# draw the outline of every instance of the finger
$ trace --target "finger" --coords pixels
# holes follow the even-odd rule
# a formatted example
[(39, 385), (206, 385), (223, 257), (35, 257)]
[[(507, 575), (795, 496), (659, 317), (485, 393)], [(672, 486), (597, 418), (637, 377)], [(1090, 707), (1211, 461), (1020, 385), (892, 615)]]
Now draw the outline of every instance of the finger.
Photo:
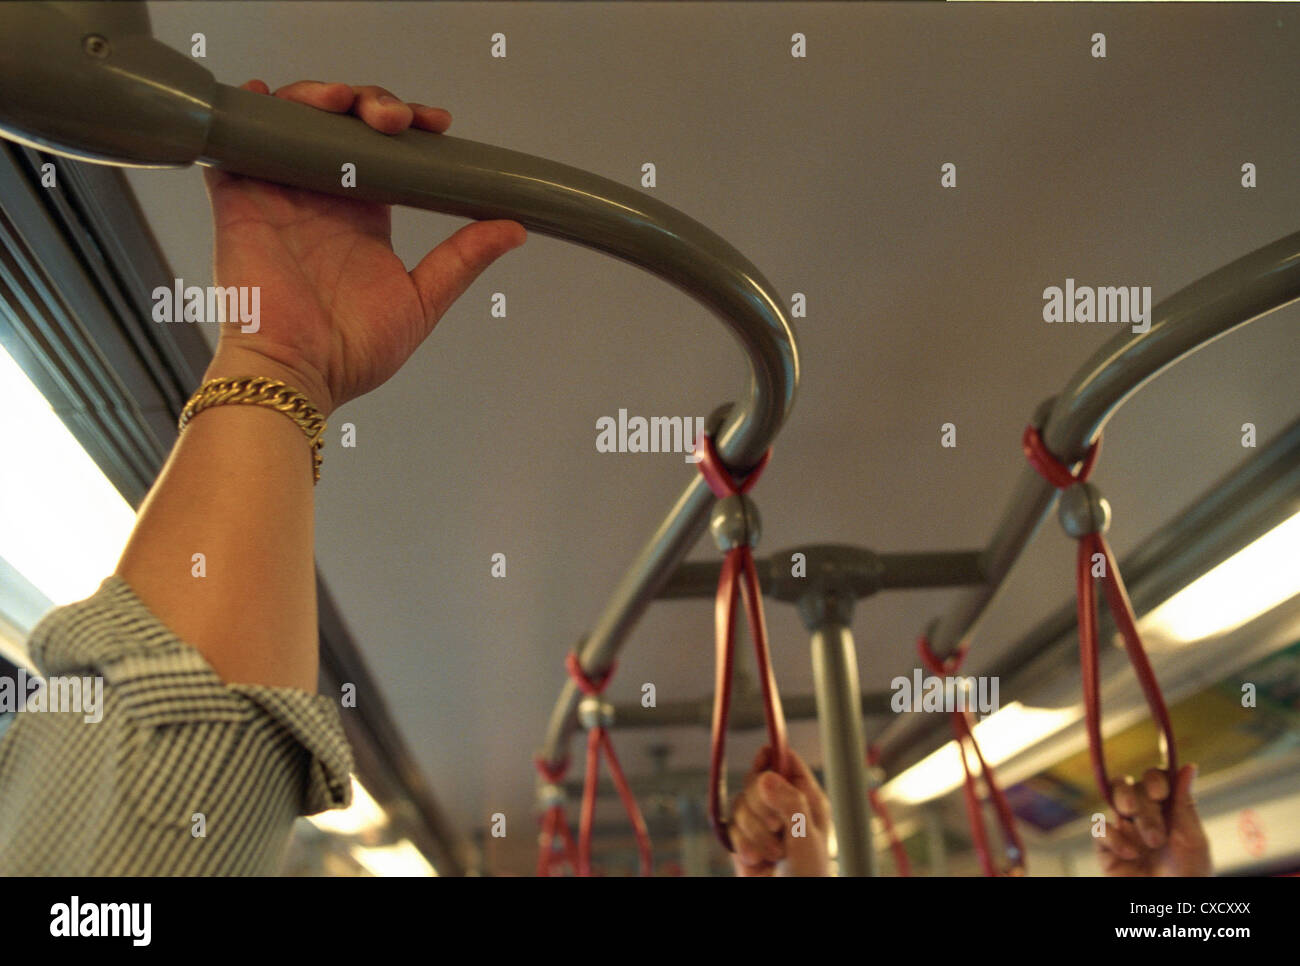
[(1126, 776), (1125, 781), (1133, 809), (1127, 817), (1131, 818), (1143, 843), (1150, 848), (1161, 848), (1167, 840), (1167, 831), (1160, 803), (1151, 800), (1144, 785), (1135, 783), (1132, 778)]
[(808, 802), (811, 813), (810, 817), (819, 828), (828, 828), (830, 824), (830, 811), (828, 799), (809, 767), (793, 749), (789, 747), (786, 758), (786, 778), (803, 793)]
[(801, 814), (810, 819), (811, 809), (805, 796), (799, 789), (775, 772), (765, 772), (756, 784), (755, 788), (761, 801), (780, 815), (784, 826), (788, 829), (795, 816)]
[[(765, 772), (756, 785), (760, 797), (781, 813), (788, 824), (783, 839), (789, 872), (794, 875), (819, 875), (827, 872), (826, 840), (812, 816), (813, 811), (803, 792), (775, 772)], [(798, 814), (806, 816), (801, 828), (794, 825), (794, 821)]]
[(741, 796), (737, 801), (732, 814), (731, 824), (733, 843), (739, 847), (739, 843), (743, 841), (752, 853), (767, 861), (775, 863), (783, 857), (784, 849), (776, 834), (766, 826), (762, 819), (747, 807), (748, 796)]
[(407, 104), (414, 113), (413, 127), (437, 133), (444, 133), (452, 123), (452, 115), (444, 109), (411, 102)]
[(396, 97), (387, 89), (373, 85), (353, 87), (357, 99), (351, 111), (374, 129), (386, 134), (396, 134), (410, 127), (414, 118), (413, 109)]
[(771, 758), (770, 747), (764, 746), (756, 755), (751, 766), (751, 770), (746, 780), (746, 806), (754, 816), (760, 820), (766, 829), (775, 834), (779, 834), (785, 827), (786, 821), (783, 815), (769, 804), (755, 787), (767, 771)]
[(356, 96), (350, 86), (342, 83), (332, 83), (304, 80), (287, 85), (276, 90), (274, 96), (335, 113), (346, 113), (352, 109)]
[(746, 791), (745, 798), (746, 805), (753, 815), (771, 832), (780, 833), (785, 826), (785, 819), (778, 811), (770, 807), (756, 791), (754, 787), (768, 769), (771, 759), (771, 750), (769, 746), (763, 746), (756, 754), (746, 778), (745, 787)]
[(1113, 853), (1099, 848), (1097, 854), (1098, 860), (1104, 874), (1108, 876), (1121, 877), (1129, 877), (1143, 875), (1140, 865), (1135, 861), (1127, 860)]
[(1155, 848), (1161, 847), (1166, 842), (1166, 830), (1160, 805), (1152, 801), (1147, 795), (1144, 787), (1135, 783), (1130, 775), (1116, 780), (1112, 783), (1112, 792), (1115, 808), (1120, 817), (1131, 820), (1135, 825), (1142, 840), (1148, 847)]
[(240, 89), (264, 95), (269, 94), (269, 88), (267, 84), (259, 79), (251, 79), (242, 85)]
[[(747, 806), (749, 810), (763, 825), (770, 832), (775, 835), (779, 835), (787, 828), (788, 818), (777, 809), (773, 807), (755, 787), (747, 798)], [(761, 774), (755, 784), (763, 779)]]
[(738, 877), (775, 877), (777, 865), (771, 863), (763, 862), (756, 865), (750, 865), (744, 861), (739, 853), (732, 853), (732, 859), (734, 868)]
[(1168, 776), (1164, 770), (1156, 768), (1151, 768), (1144, 773), (1142, 784), (1149, 799), (1155, 802), (1164, 802), (1170, 794), (1170, 786)]
[(522, 244), (528, 237), (522, 226), (508, 219), (472, 223), (463, 227), (428, 253), (410, 273), (419, 294), (430, 329), (450, 306), (489, 265), (506, 252)]
[(1140, 807), (1137, 799), (1136, 792), (1131, 778), (1127, 776), (1112, 781), (1112, 797), (1115, 809), (1119, 816), (1125, 818), (1131, 818), (1136, 815)]
[(1130, 824), (1122, 820), (1115, 822), (1107, 822), (1103, 835), (1097, 837), (1095, 841), (1100, 849), (1111, 853), (1122, 859), (1130, 861), (1137, 860), (1143, 852), (1143, 847), (1135, 831), (1125, 827)]
[[(747, 816), (742, 802), (738, 800), (728, 825), (728, 832), (731, 839), (734, 855), (747, 866), (755, 867), (770, 863), (762, 843), (754, 840), (750, 833), (756, 826), (751, 816)], [(760, 826), (758, 834), (764, 834)]]
[(815, 777), (807, 765), (794, 749), (787, 747), (783, 775), (789, 781), (794, 782), (799, 779), (815, 782)]

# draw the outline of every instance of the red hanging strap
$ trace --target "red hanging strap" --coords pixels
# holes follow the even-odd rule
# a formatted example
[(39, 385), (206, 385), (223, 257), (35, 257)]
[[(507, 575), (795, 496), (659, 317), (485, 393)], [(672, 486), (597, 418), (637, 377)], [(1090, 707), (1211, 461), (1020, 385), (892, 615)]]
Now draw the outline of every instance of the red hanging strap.
[[(1165, 771), (1172, 790), (1178, 770), (1175, 736), (1161, 690), (1143, 647), (1130, 601), (1114, 557), (1102, 530), (1078, 537), (1076, 581), (1082, 688), (1090, 756), (1095, 779), (1107, 803), (1114, 809), (1113, 793), (1105, 762), (1101, 720), (1099, 676), (1099, 643), (1095, 587), (1092, 571), (1093, 556), (1101, 555), (1104, 567), (1102, 581), (1104, 595), (1153, 718), (1161, 733)], [(1061, 490), (1086, 482), (1095, 462), (1101, 441), (1100, 435), (1088, 452), (1079, 471), (1074, 473), (1047, 450), (1038, 429), (1031, 425), (1024, 432), (1022, 446), (1029, 462), (1049, 483)], [(1174, 798), (1171, 793), (1164, 805), (1166, 817), (1170, 814)]]
[(1029, 463), (1045, 480), (1058, 489), (1065, 489), (1077, 483), (1087, 482), (1095, 465), (1101, 446), (1101, 436), (1097, 438), (1086, 453), (1077, 472), (1073, 472), (1046, 449), (1039, 430), (1032, 425), (1028, 425), (1022, 437), (1022, 449)]
[[(909, 857), (898, 835), (888, 810), (878, 789), (873, 786), (868, 789), (869, 802), (873, 812), (881, 819), (886, 831), (898, 874), (902, 877), (911, 877), (911, 870)], [(867, 749), (867, 764), (874, 768), (879, 766), (879, 752), (875, 745), (869, 745)]]
[[(983, 757), (971, 726), (969, 711), (964, 708), (952, 711), (951, 722), (964, 773), (963, 794), (975, 850), (985, 876), (1022, 875), (1025, 870), (1025, 848), (1019, 833), (1015, 817), (991, 767)], [(1008, 866), (1000, 871), (994, 866), (975, 779), (968, 760), (969, 753), (974, 754), (990, 800), (993, 804), (1008, 862)], [(918, 651), (924, 666), (934, 674), (941, 676), (956, 675), (968, 651), (969, 641), (963, 641), (958, 650), (942, 661), (932, 651), (927, 636), (923, 635), (918, 640)]]
[[(715, 610), (716, 668), (708, 801), (710, 819), (718, 839), (730, 853), (734, 850), (724, 813), (726, 795), (725, 770), (725, 739), (731, 696), (737, 592), (743, 596), (750, 632), (755, 648), (756, 666), (762, 692), (771, 758), (771, 770), (784, 775), (787, 759), (787, 731), (782, 707), (770, 659), (760, 585), (750, 543), (743, 543), (727, 551), (721, 571)], [(721, 460), (711, 435), (703, 434), (696, 450), (700, 472), (714, 494), (719, 499), (746, 494), (757, 481), (770, 456), (770, 449), (743, 479), (734, 478)]]
[[(563, 801), (547, 807), (543, 815), (541, 832), (539, 838), (539, 854), (537, 872), (538, 877), (550, 877), (556, 865), (567, 861), (576, 874), (579, 868), (577, 847), (568, 825)], [(535, 761), (535, 766), (543, 780), (551, 785), (560, 786), (568, 767), (567, 759), (553, 768), (539, 756)], [(558, 832), (562, 841), (562, 851), (557, 855), (554, 850), (554, 839)]]
[[(585, 781), (579, 829), (577, 869), (580, 876), (590, 876), (591, 843), (601, 751), (604, 751), (611, 778), (622, 801), (634, 831), (638, 849), (641, 876), (650, 876), (653, 872), (652, 852), (647, 827), (616, 756), (608, 730), (599, 719), (589, 730)], [(597, 677), (590, 677), (581, 669), (576, 653), (570, 652), (566, 657), (566, 669), (584, 695), (597, 698), (601, 696), (614, 671), (614, 664)]]

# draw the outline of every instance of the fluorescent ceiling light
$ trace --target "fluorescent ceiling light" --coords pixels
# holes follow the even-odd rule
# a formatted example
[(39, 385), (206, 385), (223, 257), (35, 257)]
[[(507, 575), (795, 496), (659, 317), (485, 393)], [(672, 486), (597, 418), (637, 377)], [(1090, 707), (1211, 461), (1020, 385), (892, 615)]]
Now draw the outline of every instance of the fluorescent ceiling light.
[(1297, 513), (1191, 583), (1146, 615), (1140, 623), (1141, 632), (1174, 643), (1190, 643), (1234, 630), (1300, 593), (1300, 513)]
[[(1200, 577), (1147, 614), (1139, 623), (1141, 635), (1174, 643), (1190, 643), (1234, 630), (1300, 593), (1300, 513), (1297, 513)], [(1072, 723), (1079, 716), (1076, 708), (1058, 710), (1029, 708), (1016, 701), (973, 727), (985, 759), (994, 767)], [(886, 784), (882, 791), (892, 799), (911, 804), (923, 802), (946, 794), (962, 784), (963, 772), (956, 741), (950, 742)]]
[(359, 846), (352, 847), (351, 853), (358, 863), (376, 876), (399, 877), (425, 877), (438, 875), (435, 869), (409, 839), (404, 839), (394, 845), (368, 848)]
[(0, 348), (0, 410), (4, 415), (5, 456), (0, 461), (0, 555), (57, 606), (89, 597), (114, 570), (134, 523), (135, 513), (100, 470), (13, 359)]
[[(977, 724), (972, 729), (985, 761), (995, 767), (1047, 737), (1067, 727), (1078, 718), (1079, 708), (1047, 709), (1029, 707), (1014, 701)], [(891, 799), (910, 804), (917, 804), (946, 794), (963, 784), (964, 774), (956, 740), (952, 740), (932, 754), (885, 784), (881, 791)], [(971, 768), (977, 767), (972, 755)]]
[(350, 836), (359, 835), (380, 829), (388, 822), (383, 810), (369, 794), (356, 778), (352, 775), (352, 803), (347, 809), (333, 810), (307, 817), (316, 827), (327, 833)]

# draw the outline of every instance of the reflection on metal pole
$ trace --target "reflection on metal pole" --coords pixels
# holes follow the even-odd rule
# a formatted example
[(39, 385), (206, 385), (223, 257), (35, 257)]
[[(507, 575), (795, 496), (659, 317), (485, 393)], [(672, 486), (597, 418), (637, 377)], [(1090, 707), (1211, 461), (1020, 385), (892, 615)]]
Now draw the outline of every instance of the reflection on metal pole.
[(844, 624), (828, 620), (813, 629), (811, 642), (815, 689), (818, 700), (818, 718), (828, 796), (831, 803), (838, 845), (838, 870), (842, 876), (868, 876), (872, 874), (873, 852), (865, 757), (865, 739), (860, 704), (860, 693), (856, 656), (852, 634)]

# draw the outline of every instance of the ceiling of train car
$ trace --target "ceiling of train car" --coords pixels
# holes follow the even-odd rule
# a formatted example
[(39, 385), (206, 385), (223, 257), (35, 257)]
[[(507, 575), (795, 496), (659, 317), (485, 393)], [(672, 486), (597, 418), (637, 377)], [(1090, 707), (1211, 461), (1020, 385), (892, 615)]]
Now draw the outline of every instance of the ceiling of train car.
[[(1071, 278), (1082, 284), (1150, 285), (1154, 302), (1210, 270), (1298, 228), (1300, 129), (1293, 123), (1298, 13), (1290, 7), (926, 5), (188, 3), (151, 5), (157, 37), (182, 50), (203, 32), (209, 69), (226, 84), (260, 76), (274, 87), (303, 77), (375, 84), (453, 111), (452, 134), (544, 156), (636, 186), (643, 162), (657, 165), (655, 196), (708, 225), (745, 253), (783, 294), (806, 293), (807, 317), (795, 321), (804, 366), (800, 395), (758, 491), (766, 550), (833, 540), (893, 551), (974, 548), (986, 542), (1022, 464), (1018, 435), (1039, 401), (1059, 390), (1114, 326), (1044, 324), (1042, 290)], [(706, 414), (741, 390), (742, 358), (716, 321), (686, 296), (629, 265), (537, 234), (474, 285), (392, 383), (335, 415), (357, 426), (356, 449), (328, 445), (318, 500), (318, 562), (437, 796), (468, 835), (503, 811), (528, 831), (492, 844), (496, 868), (527, 871), (534, 851), (531, 759), (564, 676), (562, 657), (594, 620), (623, 569), (693, 472), (678, 454), (597, 453), (596, 419), (616, 415)], [(1153, 383), (1113, 418), (1096, 478), (1114, 505), (1113, 543), (1120, 557), (1245, 457), (1240, 426), (1252, 421), (1263, 440), (1300, 414), (1294, 379), (1300, 308), (1293, 306), (1211, 346)], [(706, 696), (712, 685), (712, 604), (704, 602), (655, 604), (631, 638), (609, 695), (630, 702), (652, 681), (660, 701)], [(988, 617), (968, 666), (973, 673), (1070, 595), (1073, 552), (1055, 525), (1043, 528)], [(193, 285), (211, 283), (211, 230), (199, 172), (131, 172), (130, 181), (176, 273)], [(950, 591), (885, 594), (859, 605), (854, 625), (864, 688), (879, 689), (914, 664), (913, 637), (953, 599)], [(806, 695), (813, 687), (806, 635), (791, 608), (771, 603), (768, 616), (781, 689)], [(618, 733), (628, 772), (648, 771), (652, 744), (669, 743), (671, 768), (705, 767), (708, 735), (698, 728)], [(401, 209), (394, 214), (394, 247), (410, 265), (461, 221)], [(817, 762), (816, 727), (794, 723), (794, 747)], [(757, 732), (732, 738), (735, 760), (753, 755)], [(790, 57), (793, 32), (808, 36), (808, 57)], [(493, 292), (507, 293), (507, 318), (489, 314)], [(491, 58), (489, 37), (507, 35), (508, 57)], [(956, 163), (957, 187), (940, 187), (942, 163)], [(1106, 33), (1106, 59), (1089, 56), (1093, 33)], [(1241, 187), (1244, 162), (1258, 166), (1258, 188)], [(506, 579), (490, 576), (492, 554), (506, 553)], [(955, 423), (957, 446), (942, 447), (940, 426)], [(703, 541), (692, 558), (715, 559)]]

